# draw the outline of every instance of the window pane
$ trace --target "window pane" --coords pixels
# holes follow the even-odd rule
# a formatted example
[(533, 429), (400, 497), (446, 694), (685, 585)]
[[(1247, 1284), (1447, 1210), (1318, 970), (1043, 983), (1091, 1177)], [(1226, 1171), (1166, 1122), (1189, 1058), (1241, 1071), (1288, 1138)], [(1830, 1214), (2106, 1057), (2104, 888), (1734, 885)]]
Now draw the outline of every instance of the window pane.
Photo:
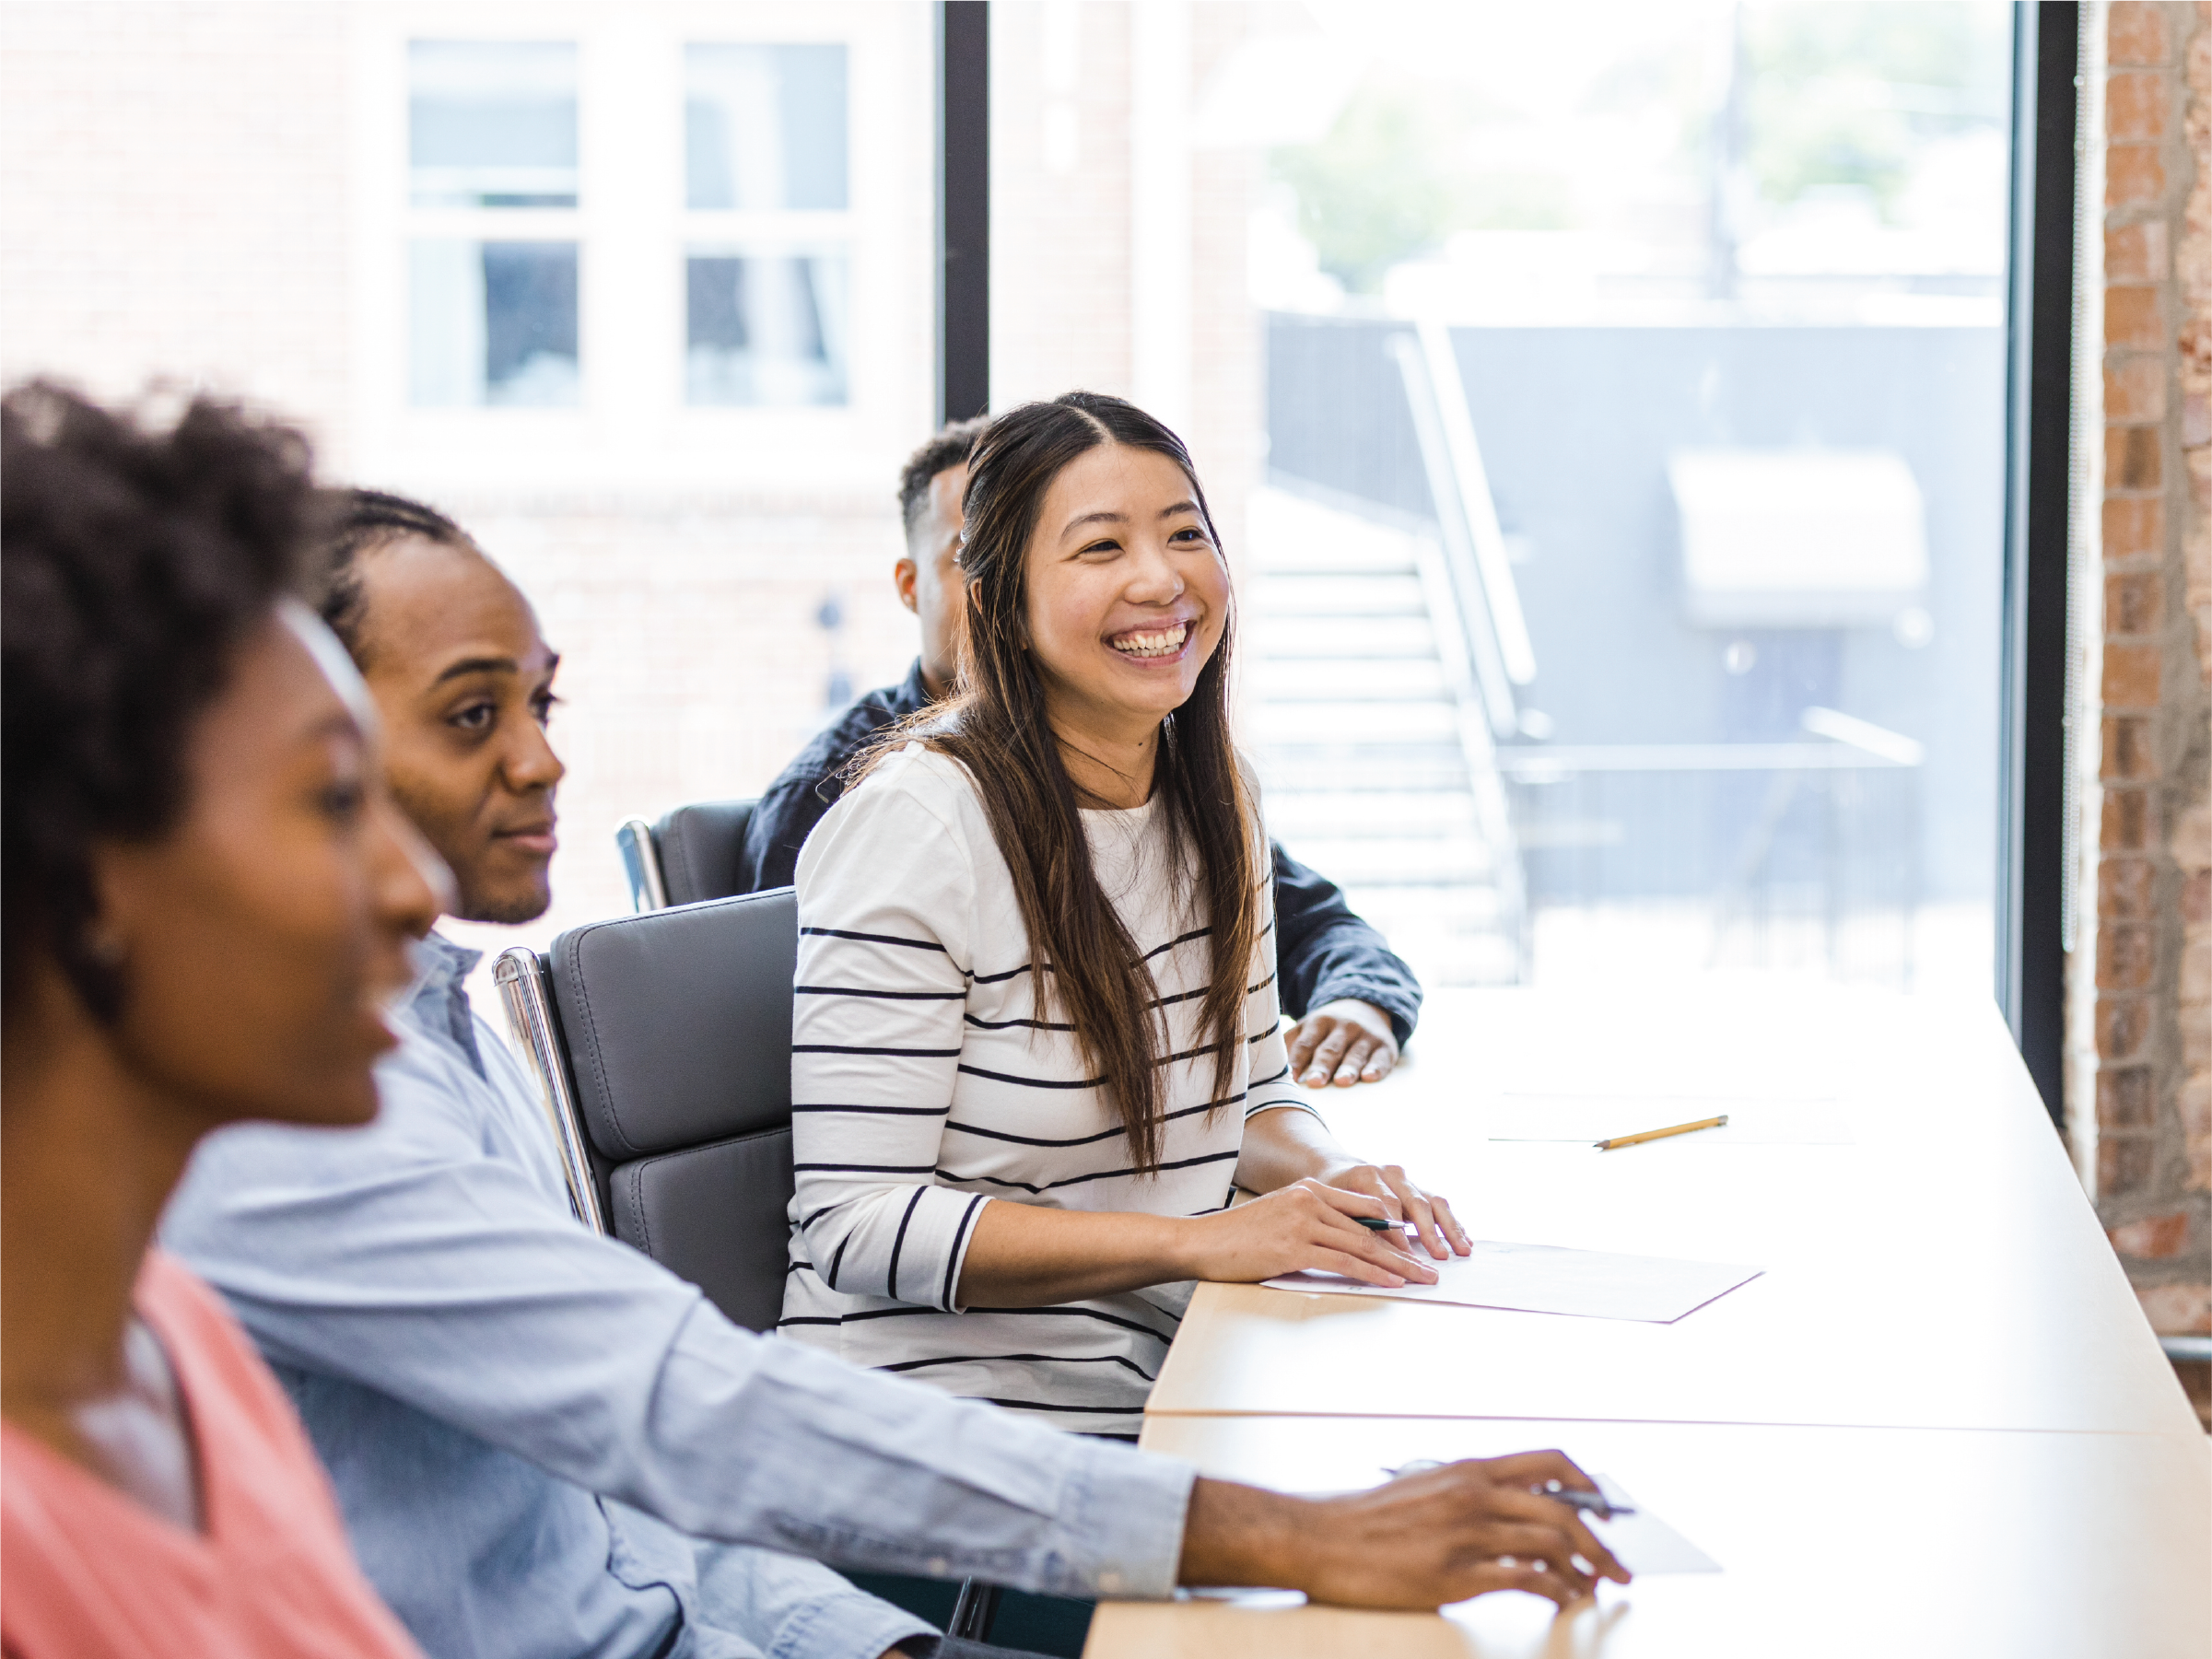
[(848, 204), (847, 64), (844, 45), (693, 45), (685, 47), (686, 205), (700, 210), (843, 210)]
[(578, 251), (575, 242), (487, 242), (424, 239), (411, 244), (411, 338), (412, 401), (418, 405), (573, 405), (579, 401), (578, 335)]
[(835, 254), (737, 254), (695, 251), (687, 259), (687, 401), (694, 404), (786, 405), (845, 403), (848, 400), (846, 345), (847, 268), (845, 257)]
[(415, 205), (451, 207), (573, 207), (578, 194), (576, 48), (567, 43), (416, 41), (409, 45), (411, 191)]
[(1986, 0), (1920, 5), (1590, 1), (1570, 8), (1405, 0), (1364, 7), (1110, 7), (1047, 0), (992, 10), (993, 404), (1085, 385), (1129, 393), (1186, 432), (1239, 567), (1243, 718), (1275, 835), (1349, 895), (1434, 983), (1779, 971), (1988, 990), (1997, 809), (2011, 7)]

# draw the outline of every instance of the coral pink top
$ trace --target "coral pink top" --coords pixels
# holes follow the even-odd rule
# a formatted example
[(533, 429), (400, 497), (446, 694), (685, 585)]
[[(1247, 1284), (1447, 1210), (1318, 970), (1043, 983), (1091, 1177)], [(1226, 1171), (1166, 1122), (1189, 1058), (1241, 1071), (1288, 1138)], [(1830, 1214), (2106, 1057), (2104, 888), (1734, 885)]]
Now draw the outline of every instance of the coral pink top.
[(225, 1655), (227, 1659), (419, 1659), (417, 1649), (356, 1566), (331, 1489), (287, 1397), (212, 1291), (160, 1251), (148, 1251), (135, 1290), (135, 1306), (165, 1349), (194, 1445), (204, 1531), (188, 1534), (14, 1426), (0, 1422), (0, 1641), (7, 1659), (174, 1659), (180, 1655)]

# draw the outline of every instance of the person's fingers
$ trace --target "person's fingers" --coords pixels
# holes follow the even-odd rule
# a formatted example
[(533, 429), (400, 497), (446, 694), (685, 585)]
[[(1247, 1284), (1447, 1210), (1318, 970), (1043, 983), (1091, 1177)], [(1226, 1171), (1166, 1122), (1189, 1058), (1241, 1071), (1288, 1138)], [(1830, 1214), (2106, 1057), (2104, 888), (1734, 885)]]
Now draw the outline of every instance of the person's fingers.
[(1496, 1492), (1492, 1513), (1514, 1521), (1536, 1523), (1562, 1539), (1565, 1548), (1589, 1561), (1598, 1573), (1622, 1583), (1629, 1582), (1627, 1571), (1587, 1526), (1578, 1512), (1551, 1497), (1520, 1489), (1517, 1483)]
[(1471, 1239), (1451, 1208), (1448, 1200), (1440, 1195), (1431, 1194), (1429, 1198), (1440, 1229), (1450, 1240), (1457, 1254), (1464, 1256), (1471, 1252)]
[(1363, 1216), (1389, 1221), (1400, 1220), (1395, 1198), (1373, 1166), (1362, 1166), (1346, 1172), (1335, 1181), (1326, 1183), (1310, 1176), (1296, 1184), (1311, 1197), (1318, 1199), (1325, 1208), (1347, 1216)]
[(1380, 1288), (1399, 1289), (1409, 1280), (1406, 1275), (1343, 1251), (1316, 1246), (1312, 1259), (1305, 1265), (1310, 1269), (1332, 1272)]
[(1369, 1057), (1362, 1075), (1362, 1081), (1373, 1082), (1381, 1081), (1394, 1069), (1399, 1057), (1395, 1043), (1378, 1043)]
[(1436, 1260), (1448, 1260), (1454, 1255), (1452, 1246), (1438, 1221), (1432, 1198), (1415, 1188), (1407, 1203), (1409, 1220), (1413, 1221), (1420, 1242)]
[(1326, 1231), (1312, 1241), (1318, 1248), (1348, 1251), (1392, 1272), (1424, 1284), (1437, 1282), (1435, 1268), (1408, 1244), (1400, 1229), (1364, 1229), (1340, 1213), (1330, 1213), (1324, 1218)]
[(1331, 1200), (1316, 1213), (1325, 1231), (1311, 1241), (1317, 1248), (1349, 1252), (1399, 1276), (1423, 1283), (1435, 1283), (1437, 1276), (1434, 1268), (1409, 1246), (1399, 1227), (1372, 1229), (1360, 1226), (1352, 1217), (1359, 1212), (1341, 1209)]
[(1583, 1598), (1584, 1594), (1544, 1566), (1516, 1562), (1485, 1562), (1470, 1574), (1469, 1596), (1503, 1590), (1523, 1590), (1546, 1597), (1563, 1608)]
[(1575, 1565), (1573, 1557), (1580, 1552), (1554, 1529), (1533, 1523), (1498, 1523), (1484, 1531), (1483, 1544), (1495, 1555), (1526, 1563), (1542, 1563), (1562, 1577), (1588, 1587), (1594, 1584), (1593, 1577)]
[(1312, 1054), (1325, 1034), (1326, 1021), (1309, 1018), (1294, 1024), (1289, 1031), (1289, 1060), (1293, 1075), (1303, 1077)]
[[(1377, 1215), (1392, 1223), (1389, 1227), (1366, 1229), (1370, 1236), (1383, 1244), (1392, 1256), (1419, 1262), (1421, 1258), (1406, 1238), (1402, 1224), (1405, 1216), (1402, 1199), (1387, 1184), (1382, 1172), (1368, 1164), (1342, 1172), (1328, 1183), (1314, 1182), (1317, 1193), (1335, 1214), (1355, 1217)], [(1337, 1201), (1340, 1196), (1348, 1194), (1375, 1200), (1372, 1205), (1349, 1206)]]
[(1351, 1087), (1359, 1082), (1368, 1059), (1377, 1046), (1373, 1034), (1362, 1031), (1357, 1031), (1334, 1072), (1333, 1080), (1337, 1087)]
[(1301, 1081), (1310, 1086), (1325, 1086), (1333, 1076), (1357, 1030), (1347, 1022), (1335, 1020), (1312, 1056)]
[(1381, 1173), (1385, 1182), (1397, 1200), (1407, 1221), (1410, 1221), (1421, 1244), (1434, 1259), (1446, 1259), (1451, 1252), (1435, 1221), (1430, 1198), (1408, 1178), (1400, 1167), (1393, 1165), (1385, 1167)]
[(1596, 1482), (1562, 1451), (1552, 1448), (1506, 1455), (1479, 1461), (1485, 1473), (1493, 1480), (1521, 1489), (1532, 1489), (1552, 1479), (1566, 1487), (1590, 1492), (1600, 1491)]

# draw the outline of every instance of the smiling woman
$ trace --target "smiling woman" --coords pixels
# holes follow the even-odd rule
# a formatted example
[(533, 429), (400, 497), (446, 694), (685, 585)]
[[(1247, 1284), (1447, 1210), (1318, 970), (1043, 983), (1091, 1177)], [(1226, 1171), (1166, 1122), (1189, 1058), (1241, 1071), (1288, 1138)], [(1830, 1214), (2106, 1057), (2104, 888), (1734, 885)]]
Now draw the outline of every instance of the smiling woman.
[[(781, 1329), (847, 1357), (1092, 1432), (1130, 1435), (1195, 1279), (1246, 1280), (1316, 1267), (1387, 1285), (1434, 1277), (1428, 1262), (1467, 1246), (1447, 1203), (1337, 1147), (1293, 1085), (1276, 1003), (1270, 865), (1256, 801), (1231, 741), (1226, 696), (1235, 602), (1204, 493), (1176, 435), (1124, 401), (1077, 392), (1002, 415), (976, 442), (961, 532), (967, 613), (955, 695), (893, 731), (805, 845), (796, 871), (802, 936), (794, 1010), (794, 1260)], [(1422, 1247), (1360, 1222), (1411, 1221)]]
[(378, 1109), (370, 1065), (394, 1041), (380, 1009), (411, 977), (407, 946), (436, 916), (443, 873), (380, 788), (367, 696), (336, 641), (296, 597), (316, 501), (298, 436), (200, 401), (167, 430), (149, 430), (48, 386), (11, 391), (0, 415), (0, 650), (5, 678), (5, 1039), (0, 1041), (0, 1394), (6, 1456), (0, 1500), (0, 1646), (22, 1659), (188, 1653), (395, 1657), (415, 1650), (357, 1573), (322, 1475), (284, 1396), (211, 1291), (147, 1242), (195, 1144), (211, 1128), (246, 1118), (336, 1126), (366, 1123)]

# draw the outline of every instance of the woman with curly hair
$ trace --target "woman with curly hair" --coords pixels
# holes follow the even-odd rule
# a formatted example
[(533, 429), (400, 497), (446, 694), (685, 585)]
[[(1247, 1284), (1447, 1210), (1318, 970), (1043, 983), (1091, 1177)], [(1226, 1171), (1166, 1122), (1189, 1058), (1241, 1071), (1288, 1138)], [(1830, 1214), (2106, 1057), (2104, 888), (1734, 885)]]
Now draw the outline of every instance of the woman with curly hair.
[(241, 1118), (353, 1126), (376, 1114), (370, 1063), (393, 1042), (380, 1009), (409, 981), (408, 945), (436, 917), (440, 870), (381, 791), (366, 696), (340, 646), (297, 598), (315, 503), (303, 439), (215, 403), (195, 401), (165, 430), (117, 416), (53, 386), (29, 385), (0, 402), (0, 1254), (1, 1644), (11, 1659), (134, 1659), (217, 1653), (245, 1659), (404, 1659), (416, 1650), (357, 1571), (326, 1481), (283, 1393), (214, 1293), (149, 1242), (196, 1141)]
[(1434, 1262), (1470, 1247), (1443, 1199), (1338, 1146), (1291, 1079), (1277, 1004), (1269, 846), (1231, 738), (1227, 691), (1234, 614), (1227, 568), (1191, 460), (1173, 432), (1126, 401), (1080, 392), (1003, 415), (976, 440), (965, 508), (966, 639), (956, 695), (896, 729), (803, 847), (796, 881), (801, 931), (795, 1007), (793, 1262), (780, 1329), (787, 1335), (1069, 1428), (1131, 1436), (1193, 1284), (1321, 1268), (1387, 1287), (1435, 1279)]

